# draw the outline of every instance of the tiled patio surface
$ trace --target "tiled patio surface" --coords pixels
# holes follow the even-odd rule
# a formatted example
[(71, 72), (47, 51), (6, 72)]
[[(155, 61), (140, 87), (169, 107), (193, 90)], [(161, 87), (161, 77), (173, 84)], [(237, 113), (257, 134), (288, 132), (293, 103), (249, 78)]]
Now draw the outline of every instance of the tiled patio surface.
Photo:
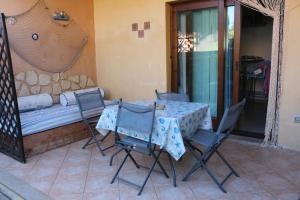
[[(177, 162), (176, 165), (178, 176), (178, 188), (173, 188), (171, 179), (167, 179), (161, 174), (157, 173), (153, 173), (144, 191), (140, 197), (136, 196), (138, 191), (133, 187), (125, 184), (121, 182), (111, 185), (110, 181), (114, 173), (120, 159), (125, 154), (118, 156), (114, 163), (113, 167), (109, 167), (109, 156), (114, 150), (107, 151), (107, 156), (102, 157), (98, 150), (93, 146), (84, 150), (80, 149), (85, 140), (33, 157), (29, 159), (27, 164), (21, 164), (0, 153), (0, 168), (5, 170), (26, 181), (33, 186), (56, 199), (64, 200), (91, 199), (95, 200), (136, 199), (183, 200), (202, 199), (209, 200), (213, 199), (256, 200), (272, 200), (276, 199), (281, 200), (298, 200), (300, 197), (300, 153), (291, 151), (262, 148), (256, 145), (243, 144), (232, 140), (228, 140), (221, 149), (224, 155), (232, 164), (240, 174), (242, 178), (231, 177), (225, 186), (228, 192), (227, 194), (222, 193), (204, 172), (200, 170), (196, 173), (186, 182), (181, 181), (182, 176), (191, 166), (194, 162), (193, 158), (187, 153), (181, 162)], [(129, 159), (121, 175), (136, 181), (142, 182), (145, 177), (146, 171), (142, 169), (137, 170)], [(213, 157), (209, 165), (213, 171), (221, 177), (228, 171), (218, 157)], [(138, 161), (145, 165), (149, 164), (149, 159), (138, 155)], [(161, 160), (169, 170), (169, 166), (165, 154)]]

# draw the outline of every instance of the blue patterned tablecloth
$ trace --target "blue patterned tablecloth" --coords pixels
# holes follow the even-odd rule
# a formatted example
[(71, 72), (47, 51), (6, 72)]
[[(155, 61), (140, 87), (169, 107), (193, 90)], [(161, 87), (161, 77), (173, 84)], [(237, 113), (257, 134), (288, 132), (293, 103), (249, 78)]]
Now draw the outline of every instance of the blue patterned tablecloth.
[[(210, 112), (208, 104), (199, 103), (181, 102), (170, 101), (162, 100), (158, 100), (156, 104), (162, 104), (166, 107), (162, 110), (156, 110), (153, 134), (152, 137), (152, 142), (158, 145), (166, 150), (173, 157), (177, 160), (186, 152), (183, 140), (184, 137), (190, 137), (198, 128), (205, 129), (211, 129), (212, 125)], [(104, 135), (108, 132), (102, 130), (110, 130), (114, 131), (116, 122), (117, 110), (117, 106), (110, 106), (105, 108), (97, 124), (96, 129), (102, 134)], [(119, 132), (132, 137), (138, 138), (143, 140), (148, 141), (148, 136), (142, 133), (125, 130), (120, 128)], [(134, 103), (144, 105), (150, 105), (154, 103), (154, 100), (145, 100), (141, 101), (136, 101), (131, 103)]]

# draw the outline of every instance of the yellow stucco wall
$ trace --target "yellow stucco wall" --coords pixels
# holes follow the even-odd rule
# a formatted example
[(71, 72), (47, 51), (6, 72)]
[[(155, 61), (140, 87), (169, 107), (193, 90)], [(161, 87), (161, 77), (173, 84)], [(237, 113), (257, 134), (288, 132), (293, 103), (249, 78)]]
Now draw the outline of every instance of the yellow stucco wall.
[[(156, 88), (163, 91), (167, 89), (167, 65), (168, 61), (166, 42), (166, 9), (164, 0), (132, 0), (128, 1), (118, 0), (94, 0), (95, 26), (96, 56), (98, 84), (108, 90), (108, 94), (110, 98), (123, 98), (128, 100), (154, 97), (154, 91)], [(143, 39), (139, 38), (137, 32), (132, 32), (131, 27), (132, 23), (138, 23), (140, 29), (142, 29), (145, 21), (150, 21), (151, 25), (151, 29), (146, 31)]]
[(299, 22), (300, 16), (300, 4), (299, 0), (286, 0), (285, 30), (284, 60), (282, 72), (282, 92), (280, 102), (279, 144), (290, 148), (300, 150), (300, 123), (294, 123), (294, 115), (300, 115), (300, 89), (299, 85), (300, 77), (300, 41), (299, 37), (300, 33), (300, 26)]

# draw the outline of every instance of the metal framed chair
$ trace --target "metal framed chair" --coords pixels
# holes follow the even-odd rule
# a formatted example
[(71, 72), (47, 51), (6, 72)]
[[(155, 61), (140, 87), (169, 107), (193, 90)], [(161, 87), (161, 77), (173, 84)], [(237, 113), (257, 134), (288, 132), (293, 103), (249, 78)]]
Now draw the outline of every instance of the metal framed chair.
[[(202, 167), (225, 194), (227, 192), (223, 186), (230, 176), (234, 174), (235, 176), (239, 177), (238, 173), (234, 170), (232, 166), (229, 164), (218, 150), (218, 149), (222, 144), (229, 136), (235, 127), (237, 122), (246, 102), (246, 99), (244, 99), (236, 105), (234, 105), (227, 109), (225, 111), (219, 126), (216, 132), (205, 130), (198, 130), (192, 137), (185, 140), (185, 144), (192, 154), (196, 159), (196, 163), (194, 165), (183, 178), (183, 181), (187, 181), (188, 178), (196, 171)], [(215, 152), (230, 170), (230, 173), (221, 181), (218, 180), (211, 171), (207, 168), (207, 163), (211, 157)], [(204, 147), (203, 152), (192, 144), (198, 144)]]
[(95, 129), (94, 127), (98, 121), (98, 117), (96, 120), (93, 116), (93, 118), (89, 118), (87, 115), (88, 112), (92, 110), (99, 109), (99, 116), (100, 116), (102, 112), (106, 105), (105, 105), (100, 89), (98, 88), (97, 90), (83, 93), (74, 93), (79, 109), (83, 124), (85, 125), (91, 136), (89, 140), (85, 143), (82, 149), (84, 149), (89, 145), (96, 143), (97, 146), (102, 155), (105, 156), (104, 151), (108, 149), (113, 147), (114, 145), (104, 148), (101, 147), (100, 143), (102, 143), (111, 133), (110, 131), (103, 137), (99, 140), (97, 139), (97, 135), (99, 134)]
[(188, 95), (187, 94), (183, 94), (170, 92), (164, 92), (166, 93), (158, 92), (156, 89), (155, 92), (158, 100), (167, 100), (176, 101), (189, 102), (190, 100)]
[[(120, 100), (118, 111), (115, 132), (115, 144), (125, 151), (126, 155), (120, 165), (111, 182), (112, 185), (117, 178), (121, 181), (131, 184), (139, 188), (140, 188), (138, 194), (140, 196), (150, 176), (153, 171), (156, 164), (158, 164), (164, 175), (168, 178), (168, 174), (159, 161), (159, 159), (162, 149), (159, 150), (158, 154), (155, 153), (155, 146), (151, 141), (152, 137), (153, 125), (155, 116), (156, 104), (152, 106), (145, 106), (133, 104), (125, 103)], [(137, 184), (122, 178), (117, 176), (122, 168), (128, 157), (130, 157), (133, 162), (138, 169), (140, 166), (135, 160), (131, 154), (132, 151), (140, 153), (154, 158), (154, 161), (150, 168), (148, 173), (142, 185), (137, 185)], [(120, 129), (124, 129), (128, 131), (132, 131), (142, 133), (148, 138), (148, 141), (141, 140), (130, 136), (121, 137), (120, 132), (119, 134)]]

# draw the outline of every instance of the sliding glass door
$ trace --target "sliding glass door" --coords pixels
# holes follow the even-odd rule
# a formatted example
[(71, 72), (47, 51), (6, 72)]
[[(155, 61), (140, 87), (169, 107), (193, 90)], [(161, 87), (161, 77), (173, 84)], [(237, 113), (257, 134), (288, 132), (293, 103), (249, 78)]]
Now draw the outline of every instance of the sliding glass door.
[(224, 109), (232, 104), (233, 100), (233, 92), (232, 88), (234, 81), (233, 65), (234, 61), (234, 25), (235, 21), (234, 6), (228, 6), (224, 0), (208, 0), (204, 1), (198, 1), (173, 5), (172, 48), (172, 90), (176, 92), (188, 94), (193, 102), (199, 102), (209, 104), (213, 119), (220, 119)]
[[(209, 8), (207, 9), (201, 9), (193, 11), (182, 12), (178, 13), (178, 23), (179, 31), (178, 29), (179, 41), (178, 57), (180, 72), (179, 92), (189, 94), (193, 102), (204, 102), (209, 104), (211, 108), (211, 114), (216, 117), (217, 113), (218, 71), (218, 12), (217, 8)], [(189, 47), (184, 45), (194, 45)]]

